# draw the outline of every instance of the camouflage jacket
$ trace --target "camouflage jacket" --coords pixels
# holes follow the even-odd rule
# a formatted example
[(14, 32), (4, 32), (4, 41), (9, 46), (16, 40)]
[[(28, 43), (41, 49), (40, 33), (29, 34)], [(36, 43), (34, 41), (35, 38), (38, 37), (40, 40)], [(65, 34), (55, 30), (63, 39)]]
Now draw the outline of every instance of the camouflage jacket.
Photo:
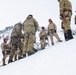
[(37, 21), (33, 18), (28, 16), (24, 22), (23, 24), (23, 28), (24, 34), (27, 33), (31, 33), (29, 32), (35, 33), (38, 29), (39, 26)]
[(70, 11), (72, 14), (72, 5), (70, 1), (68, 0), (60, 0), (59, 6), (60, 8), (60, 15), (62, 15), (64, 11)]

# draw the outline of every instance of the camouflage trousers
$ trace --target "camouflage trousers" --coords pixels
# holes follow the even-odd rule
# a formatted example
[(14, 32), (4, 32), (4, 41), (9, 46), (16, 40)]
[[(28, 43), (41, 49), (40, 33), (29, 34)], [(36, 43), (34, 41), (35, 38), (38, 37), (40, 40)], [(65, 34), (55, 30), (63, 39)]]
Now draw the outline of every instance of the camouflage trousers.
[(44, 36), (42, 37), (40, 37), (40, 42), (42, 50), (43, 49), (45, 49), (46, 37)]
[(9, 57), (9, 61), (12, 60), (12, 61), (16, 61), (17, 59), (17, 47), (14, 45), (12, 45), (11, 50)]
[(55, 32), (51, 33), (49, 33), (50, 38), (52, 46), (54, 44), (54, 40), (53, 37), (54, 35), (59, 42), (60, 39), (57, 33)]
[(5, 61), (7, 56), (7, 52), (5, 51), (2, 52), (3, 56), (3, 60), (2, 58), (3, 65), (5, 65)]
[(66, 17), (66, 21), (63, 20), (62, 23), (63, 21), (62, 28), (64, 32), (64, 36), (65, 40), (72, 39), (73, 38), (71, 28), (69, 19)]
[(25, 33), (24, 38), (24, 45), (23, 50), (23, 54), (27, 54), (25, 53), (28, 52), (34, 53), (33, 47), (34, 49), (34, 45), (35, 39), (36, 41), (35, 34), (33, 33)]
[(23, 57), (23, 50), (24, 44), (22, 43), (21, 42), (18, 48), (18, 59), (22, 57)]

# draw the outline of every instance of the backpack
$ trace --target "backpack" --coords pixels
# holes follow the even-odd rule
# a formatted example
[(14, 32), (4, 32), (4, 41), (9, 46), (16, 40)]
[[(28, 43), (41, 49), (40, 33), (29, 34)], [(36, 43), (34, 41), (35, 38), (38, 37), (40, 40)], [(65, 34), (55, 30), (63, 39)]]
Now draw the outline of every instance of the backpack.
[(16, 31), (14, 32), (17, 33), (17, 36), (21, 36), (22, 34), (22, 30), (21, 32), (22, 28), (22, 24), (21, 26), (18, 22), (18, 24), (15, 24), (14, 28), (12, 29)]

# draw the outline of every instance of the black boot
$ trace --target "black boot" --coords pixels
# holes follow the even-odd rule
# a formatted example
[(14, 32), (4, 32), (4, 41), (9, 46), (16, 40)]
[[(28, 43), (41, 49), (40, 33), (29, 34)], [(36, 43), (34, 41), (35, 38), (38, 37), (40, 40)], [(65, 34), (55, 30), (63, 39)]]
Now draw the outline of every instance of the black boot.
[(35, 53), (34, 51), (34, 53), (29, 51), (26, 53), (28, 53), (28, 57), (29, 56)]
[(62, 40), (57, 40), (60, 42), (62, 42)]
[(6, 64), (3, 64), (4, 67)]
[(52, 43), (52, 47), (54, 45), (53, 41)]
[(33, 49), (36, 53), (38, 50), (34, 48)]
[(65, 33), (64, 34), (65, 40), (68, 41), (69, 40), (67, 32)]
[(11, 59), (7, 62), (10, 63), (14, 61)]
[(69, 30), (67, 32), (69, 40), (72, 39), (73, 39), (72, 32), (69, 28)]
[(26, 56), (26, 54), (23, 54), (23, 58), (27, 57)]
[(19, 60), (23, 58), (22, 57), (18, 57)]
[(5, 63), (5, 59), (3, 59), (3, 66), (7, 65)]

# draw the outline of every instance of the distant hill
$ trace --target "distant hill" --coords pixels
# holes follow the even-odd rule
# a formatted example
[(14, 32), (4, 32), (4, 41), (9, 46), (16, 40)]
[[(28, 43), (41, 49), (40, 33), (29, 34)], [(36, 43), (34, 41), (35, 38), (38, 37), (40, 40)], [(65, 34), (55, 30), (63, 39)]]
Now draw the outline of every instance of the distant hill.
[(0, 39), (4, 37), (10, 38), (10, 34), (13, 28), (13, 26), (10, 26), (6, 27), (4, 28), (6, 29), (0, 30)]

